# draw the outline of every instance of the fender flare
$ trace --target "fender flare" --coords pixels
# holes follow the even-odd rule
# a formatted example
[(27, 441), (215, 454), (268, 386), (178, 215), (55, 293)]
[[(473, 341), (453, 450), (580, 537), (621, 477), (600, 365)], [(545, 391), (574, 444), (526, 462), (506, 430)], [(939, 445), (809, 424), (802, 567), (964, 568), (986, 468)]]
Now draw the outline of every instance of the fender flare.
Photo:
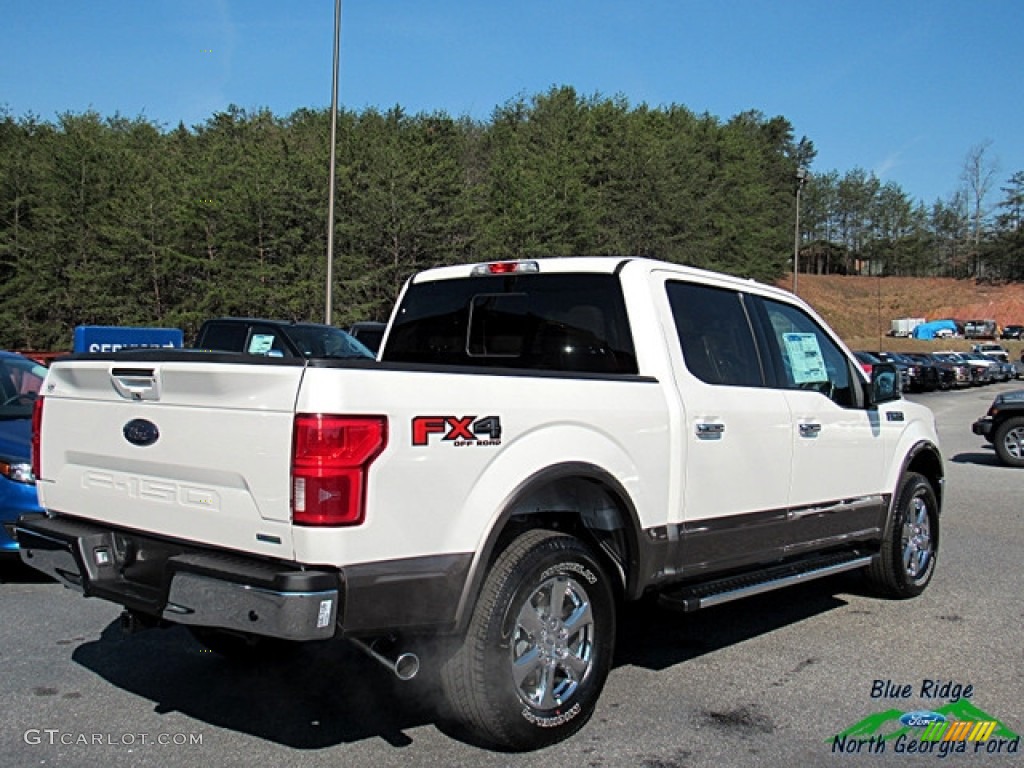
[[(556, 514), (565, 516), (574, 515), (586, 530), (622, 530), (627, 545), (622, 562), (611, 562), (616, 559), (604, 549), (595, 548), (595, 555), (616, 567), (615, 572), (626, 595), (633, 596), (638, 589), (638, 574), (645, 572), (650, 556), (642, 545), (642, 534), (636, 509), (630, 496), (616, 478), (600, 467), (586, 462), (566, 462), (544, 468), (522, 481), (510, 494), (475, 554), (457, 607), (455, 631), (460, 634), (465, 631), (490, 564), (496, 555), (503, 535), (513, 523), (514, 518)], [(612, 521), (606, 515), (602, 521), (594, 514), (587, 520), (587, 511), (568, 506), (564, 509), (527, 509), (523, 506), (531, 497), (541, 493), (560, 481), (570, 480), (594, 483), (596, 493), (605, 495), (613, 504), (619, 525), (611, 526)]]
[(907, 472), (917, 472), (925, 477), (932, 486), (938, 505), (935, 513), (941, 517), (944, 485), (944, 470), (940, 451), (935, 444), (927, 440), (919, 440), (910, 449), (904, 457), (895, 480), (895, 485), (891, 493), (882, 531), (882, 535), (888, 530), (896, 510), (901, 483)]
[(916, 471), (923, 475), (931, 482), (938, 501), (940, 515), (943, 500), (944, 478), (944, 470), (940, 451), (935, 444), (927, 440), (920, 440), (912, 446), (903, 459), (897, 479), (897, 484), (908, 471)]

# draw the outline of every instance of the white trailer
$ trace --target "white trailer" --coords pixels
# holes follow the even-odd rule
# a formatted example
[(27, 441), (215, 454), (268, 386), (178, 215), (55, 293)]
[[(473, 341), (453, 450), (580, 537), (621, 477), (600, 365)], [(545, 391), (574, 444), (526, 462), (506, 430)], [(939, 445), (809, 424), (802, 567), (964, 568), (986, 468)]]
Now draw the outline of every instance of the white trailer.
[(926, 322), (925, 318), (899, 318), (891, 321), (891, 326), (890, 335), (896, 337), (910, 337), (917, 326)]

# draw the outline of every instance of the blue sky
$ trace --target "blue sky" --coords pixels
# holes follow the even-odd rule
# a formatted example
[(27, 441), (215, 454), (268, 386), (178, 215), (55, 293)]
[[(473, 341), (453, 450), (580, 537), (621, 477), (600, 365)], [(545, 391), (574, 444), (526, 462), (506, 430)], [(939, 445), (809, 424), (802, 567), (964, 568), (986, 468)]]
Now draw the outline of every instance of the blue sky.
[[(633, 105), (679, 105), (726, 119), (747, 109), (784, 117), (819, 150), (811, 172), (862, 168), (898, 185), (913, 199), (929, 204), (956, 191), (967, 151), (982, 143), (997, 172), (991, 203), (1001, 197), (998, 187), (1024, 166), (1024, 0), (517, 0), (343, 0), (340, 99), (346, 109), (402, 107), (411, 112), (440, 112), (486, 120), (494, 108), (520, 95), (529, 97), (557, 85), (572, 85), (583, 95), (623, 96)], [(199, 125), (231, 103), (249, 109), (267, 107), (282, 117), (301, 107), (323, 108), (330, 104), (334, 0), (0, 0), (0, 104), (17, 118), (30, 113), (52, 122), (61, 113), (93, 109), (104, 115), (143, 116), (166, 127)]]

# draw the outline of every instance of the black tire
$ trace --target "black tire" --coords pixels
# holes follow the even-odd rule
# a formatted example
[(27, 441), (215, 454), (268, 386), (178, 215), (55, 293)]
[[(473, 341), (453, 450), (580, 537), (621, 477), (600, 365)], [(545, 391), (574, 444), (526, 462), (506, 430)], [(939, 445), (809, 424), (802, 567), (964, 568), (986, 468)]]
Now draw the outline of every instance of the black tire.
[(1004, 420), (996, 429), (992, 437), (992, 442), (997, 454), (1002, 462), (1010, 466), (1019, 467), (1024, 467), (1024, 417), (1015, 417)]
[(187, 626), (188, 630), (198, 642), (210, 651), (230, 660), (242, 663), (253, 663), (286, 658), (294, 649), (296, 644), (284, 640), (223, 629), (207, 627)]
[(939, 506), (933, 487), (924, 476), (909, 471), (904, 476), (900, 485), (893, 510), (887, 525), (880, 551), (866, 571), (868, 578), (877, 591), (888, 597), (901, 598), (915, 597), (924, 591), (931, 579), (936, 566), (939, 538)]
[(450, 715), (474, 740), (491, 747), (513, 751), (537, 749), (560, 741), (577, 732), (591, 717), (611, 666), (615, 632), (615, 604), (612, 585), (602, 565), (585, 545), (575, 537), (546, 530), (531, 530), (519, 536), (498, 556), (483, 585), (464, 639), (441, 667), (441, 681)]

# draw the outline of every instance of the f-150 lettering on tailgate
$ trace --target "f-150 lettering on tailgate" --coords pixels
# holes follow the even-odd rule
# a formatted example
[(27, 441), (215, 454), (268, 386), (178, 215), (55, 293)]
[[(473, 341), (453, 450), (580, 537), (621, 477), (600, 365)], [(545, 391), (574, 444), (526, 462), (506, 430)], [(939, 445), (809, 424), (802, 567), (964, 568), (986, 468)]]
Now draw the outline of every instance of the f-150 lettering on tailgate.
[(218, 493), (212, 489), (183, 484), (168, 480), (148, 478), (141, 476), (103, 471), (89, 470), (82, 475), (82, 487), (108, 491), (145, 501), (174, 504), (186, 507), (217, 511), (220, 507), (220, 498)]

